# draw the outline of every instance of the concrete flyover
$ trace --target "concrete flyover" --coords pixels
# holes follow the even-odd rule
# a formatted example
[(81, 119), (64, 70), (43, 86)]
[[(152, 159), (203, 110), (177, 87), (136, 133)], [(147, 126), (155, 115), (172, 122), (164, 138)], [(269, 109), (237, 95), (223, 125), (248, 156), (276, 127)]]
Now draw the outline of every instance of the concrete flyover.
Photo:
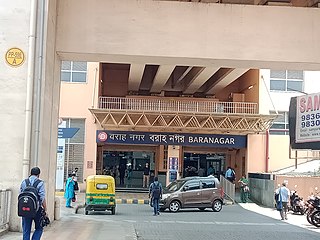
[(262, 68), (316, 70), (320, 70), (320, 30), (317, 26), (320, 16), (318, 8), (298, 8), (282, 6), (271, 6), (201, 3), (173, 1), (125, 0), (94, 1), (76, 0), (64, 1), (58, 0), (56, 46), (56, 50), (61, 59), (111, 62), (162, 64), (167, 65), (174, 64), (178, 65), (219, 66), (238, 68)]

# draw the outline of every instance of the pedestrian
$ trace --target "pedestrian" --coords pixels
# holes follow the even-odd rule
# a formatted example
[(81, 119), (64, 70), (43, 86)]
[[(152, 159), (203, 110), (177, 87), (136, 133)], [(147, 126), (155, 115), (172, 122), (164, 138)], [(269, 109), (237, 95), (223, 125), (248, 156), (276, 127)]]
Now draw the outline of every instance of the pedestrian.
[(66, 207), (68, 208), (72, 208), (71, 203), (72, 199), (76, 196), (74, 196), (74, 188), (75, 184), (74, 177), (72, 174), (69, 174), (69, 176), (66, 182), (65, 188), (65, 192), (64, 196), (66, 199)]
[(243, 203), (247, 203), (249, 195), (249, 185), (248, 187), (249, 182), (245, 175), (243, 175), (239, 180), (238, 182), (240, 183), (240, 194), (241, 202)]
[(280, 211), (281, 220), (287, 220), (288, 204), (290, 196), (290, 192), (288, 188), (287, 187), (286, 188), (287, 184), (285, 181), (280, 188), (276, 190), (276, 194), (278, 194), (277, 205), (277, 210)]
[[(37, 212), (35, 217), (31, 218), (26, 217), (22, 217), (22, 218), (23, 240), (30, 240), (31, 230), (33, 220), (35, 224), (35, 230), (32, 237), (32, 240), (40, 240), (43, 232), (43, 228), (40, 223), (41, 223), (41, 218), (43, 214), (46, 214), (47, 208), (45, 196), (45, 188), (44, 183), (43, 181), (39, 179), (40, 173), (40, 168), (36, 167), (35, 167), (31, 169), (31, 170), (29, 178), (25, 180), (21, 183), (20, 189), (20, 193), (22, 193), (27, 187), (28, 186), (35, 186), (38, 192), (39, 208)], [(28, 182), (29, 184), (26, 183)]]
[(214, 174), (214, 170), (211, 164), (207, 170), (207, 176)]
[(204, 177), (205, 171), (204, 169), (200, 167), (198, 171), (198, 176), (200, 177)]
[(126, 187), (131, 187), (132, 183), (131, 184), (132, 174), (132, 169), (130, 164), (126, 170), (126, 179), (127, 179), (126, 183)]
[(146, 189), (149, 185), (150, 175), (150, 170), (149, 163), (146, 163), (144, 168), (143, 171), (143, 185), (144, 189), (146, 186)]
[(125, 164), (121, 163), (123, 164), (120, 164), (119, 169), (120, 185), (124, 185), (124, 180), (125, 176), (126, 168)]
[(160, 182), (158, 181), (158, 177), (154, 177), (154, 182), (150, 184), (149, 191), (149, 198), (151, 197), (152, 204), (154, 212), (153, 216), (160, 215), (160, 211), (159, 202), (162, 196), (162, 186)]
[(233, 183), (235, 179), (235, 171), (229, 166), (227, 169), (226, 173), (225, 174), (225, 178), (229, 180), (229, 181)]

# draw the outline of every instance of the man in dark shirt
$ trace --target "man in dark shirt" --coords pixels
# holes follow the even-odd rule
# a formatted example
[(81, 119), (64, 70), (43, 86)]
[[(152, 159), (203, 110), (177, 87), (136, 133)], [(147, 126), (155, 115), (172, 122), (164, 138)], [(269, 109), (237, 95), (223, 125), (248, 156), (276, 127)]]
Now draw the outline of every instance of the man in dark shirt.
[(147, 162), (143, 170), (143, 187), (146, 188), (149, 186), (150, 172), (150, 168), (148, 163)]

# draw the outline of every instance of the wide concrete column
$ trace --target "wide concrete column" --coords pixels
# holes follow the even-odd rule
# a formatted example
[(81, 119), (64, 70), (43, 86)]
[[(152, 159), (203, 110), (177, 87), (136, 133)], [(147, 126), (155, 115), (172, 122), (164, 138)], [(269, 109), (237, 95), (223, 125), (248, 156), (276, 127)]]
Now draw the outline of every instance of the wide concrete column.
[[(21, 220), (17, 215), (17, 198), (19, 191), (20, 184), (24, 175), (29, 175), (30, 168), (37, 165), (41, 168), (41, 177), (45, 182), (47, 192), (46, 196), (48, 204), (49, 217), (53, 220), (54, 202), (57, 129), (57, 122), (58, 116), (60, 76), (59, 73), (59, 61), (55, 52), (56, 6), (56, 0), (45, 1), (44, 12), (44, 54), (40, 58), (39, 53), (40, 40), (39, 22), (37, 25), (36, 35), (30, 37), (35, 39), (34, 77), (30, 80), (34, 81), (30, 99), (34, 98), (30, 111), (26, 111), (27, 93), (27, 80), (30, 75), (30, 71), (33, 61), (28, 61), (31, 52), (29, 52), (30, 36), (31, 5), (32, 1), (18, 0), (13, 1), (9, 0), (4, 0), (4, 4), (0, 8), (0, 57), (0, 77), (1, 81), (0, 96), (0, 122), (1, 126), (0, 131), (0, 167), (0, 189), (8, 188), (12, 190), (12, 197), (10, 219), (10, 229), (18, 232), (21, 228)], [(25, 60), (21, 66), (17, 67), (12, 67), (5, 62), (6, 51), (13, 47), (19, 48), (24, 52)], [(38, 153), (39, 159), (35, 160), (35, 135), (39, 133)], [(37, 113), (40, 113), (40, 127), (36, 130), (35, 125)], [(24, 140), (25, 130), (30, 127), (30, 139)], [(36, 110), (35, 103), (37, 99), (41, 99), (40, 111)], [(31, 112), (31, 120), (30, 124), (26, 124), (26, 113)], [(42, 76), (39, 76), (38, 66), (43, 58), (42, 72)], [(40, 95), (35, 94), (38, 86), (40, 77), (41, 77), (41, 84)], [(23, 172), (23, 160), (24, 158), (27, 167), (25, 172)], [(39, 21), (39, 15), (36, 20)]]
[[(8, 188), (12, 190), (11, 214), (10, 223), (11, 229), (18, 230), (20, 225), (20, 220), (17, 216), (17, 199), (18, 191), (22, 178), (22, 164), (24, 145), (26, 97), (26, 86), (28, 63), (27, 59), (28, 55), (28, 38), (30, 18), (30, 1), (18, 0), (14, 1), (6, 0), (1, 4), (0, 11), (0, 64), (0, 77), (1, 81), (0, 96), (0, 147), (0, 167), (0, 188), (4, 189)], [(6, 51), (13, 47), (19, 48), (24, 52), (25, 60), (21, 66), (13, 67), (7, 64), (5, 60)]]

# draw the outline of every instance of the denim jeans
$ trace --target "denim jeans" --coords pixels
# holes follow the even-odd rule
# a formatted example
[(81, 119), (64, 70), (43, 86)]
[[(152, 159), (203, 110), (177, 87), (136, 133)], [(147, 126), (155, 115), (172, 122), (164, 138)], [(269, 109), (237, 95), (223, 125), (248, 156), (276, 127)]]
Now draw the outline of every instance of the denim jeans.
[(157, 198), (153, 198), (153, 203), (154, 213), (155, 215), (158, 214), (159, 210), (160, 212), (159, 205), (159, 201), (160, 199), (159, 198), (155, 199)]
[(31, 230), (33, 220), (35, 223), (35, 230), (32, 237), (32, 240), (40, 240), (43, 232), (43, 228), (40, 225), (41, 211), (42, 209), (40, 208), (34, 218), (27, 218), (23, 217), (22, 220), (23, 236), (23, 240), (30, 240)]

